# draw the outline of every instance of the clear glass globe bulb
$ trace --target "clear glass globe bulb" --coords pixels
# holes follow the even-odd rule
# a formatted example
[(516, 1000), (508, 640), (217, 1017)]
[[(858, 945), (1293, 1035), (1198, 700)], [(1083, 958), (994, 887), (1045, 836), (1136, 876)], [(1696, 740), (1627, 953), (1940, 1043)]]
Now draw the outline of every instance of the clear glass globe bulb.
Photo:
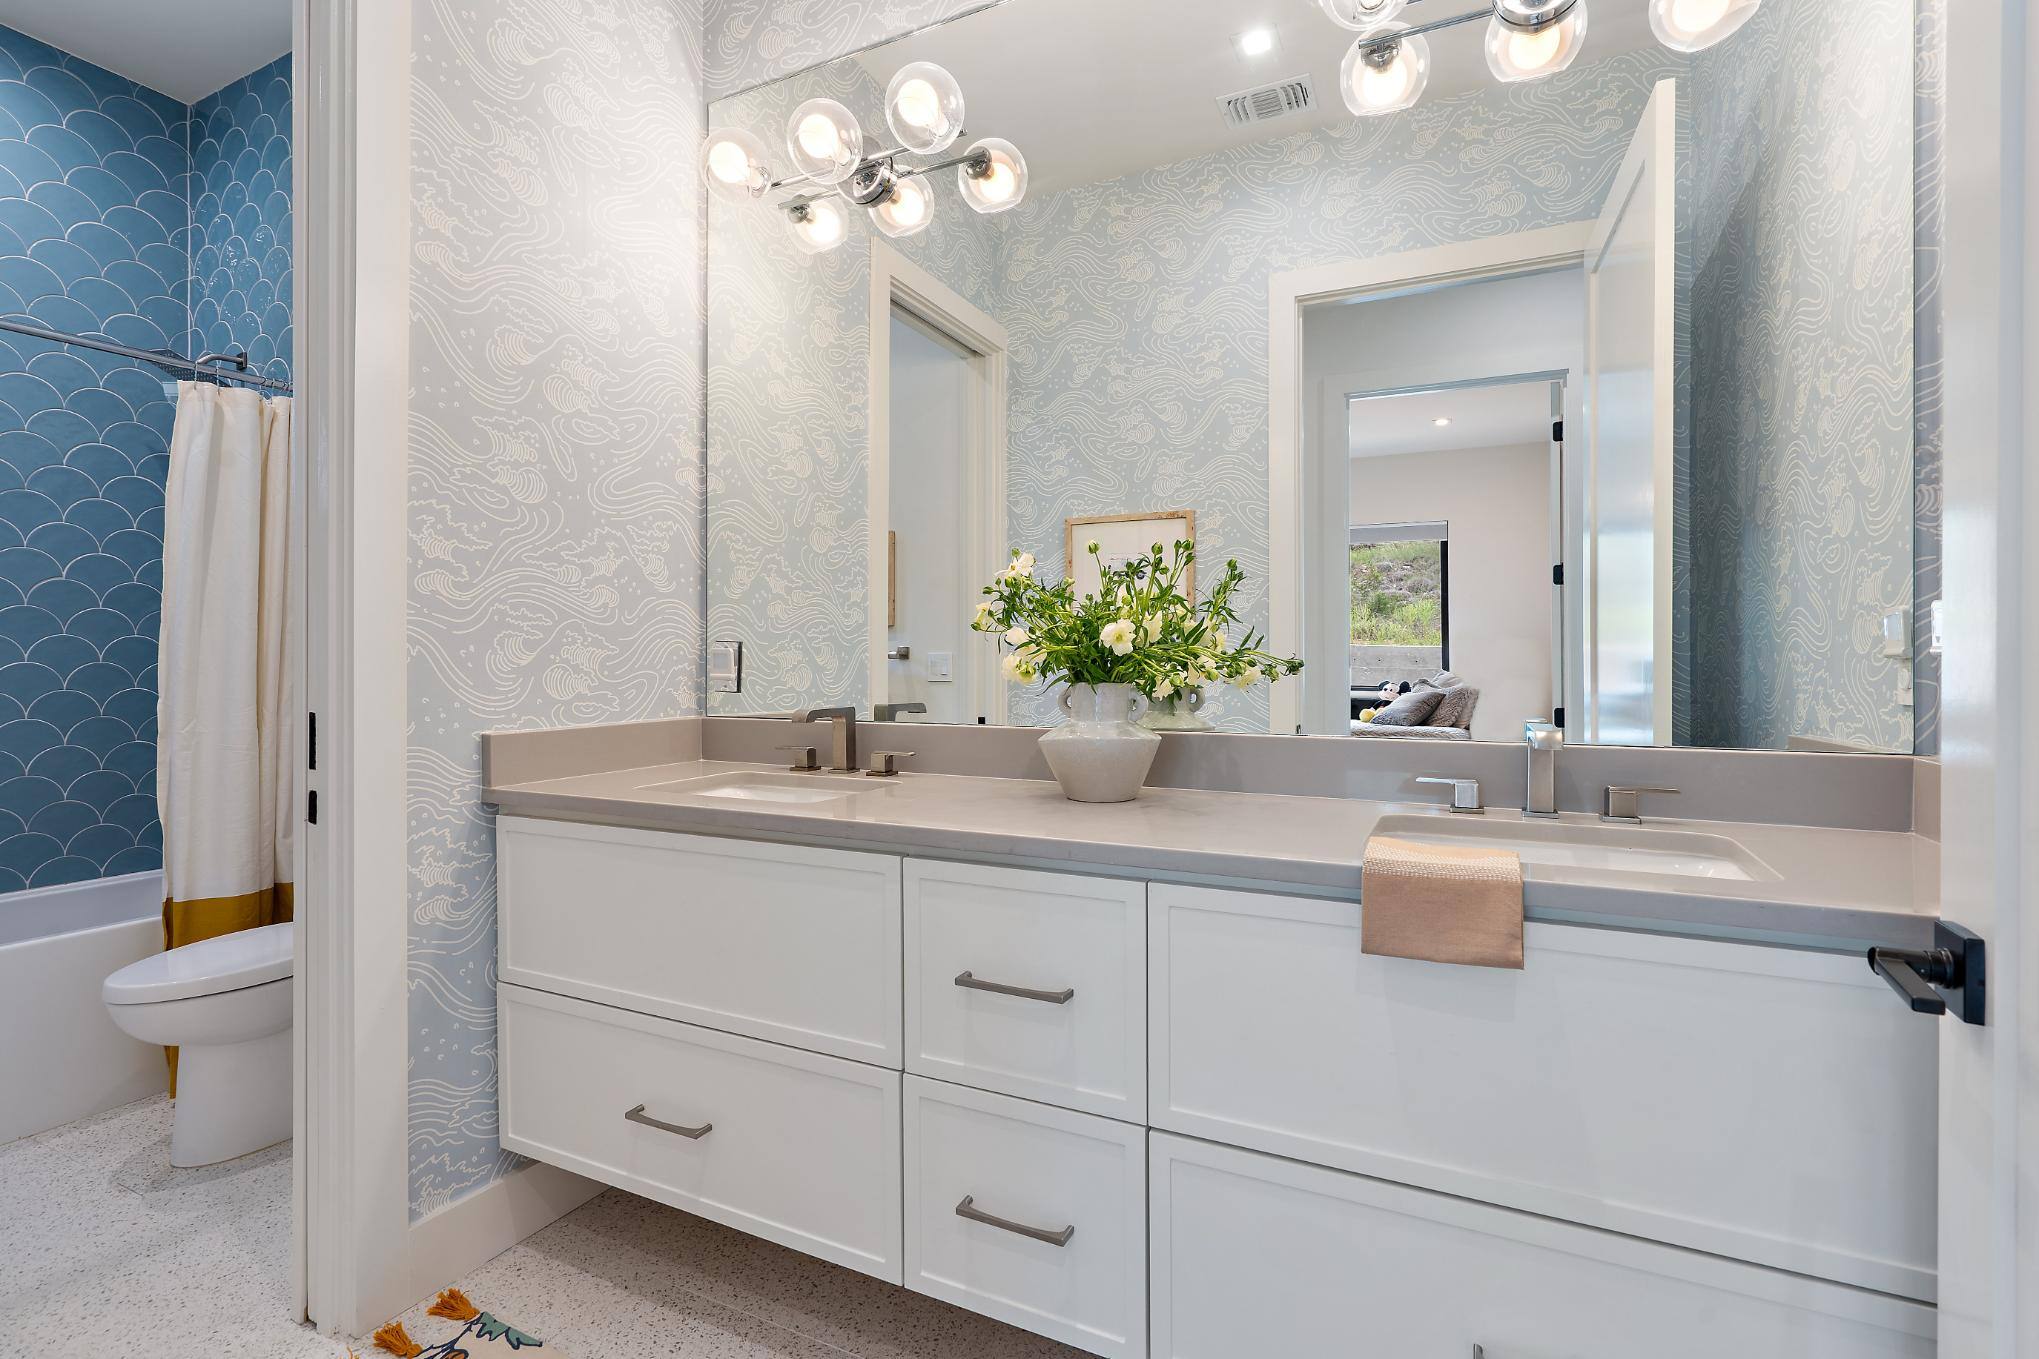
[(1750, 20), (1760, 6), (1761, 0), (1651, 0), (1649, 15), (1652, 28), (1659, 41), (1677, 51), (1692, 53), (1711, 47), (1736, 32)]

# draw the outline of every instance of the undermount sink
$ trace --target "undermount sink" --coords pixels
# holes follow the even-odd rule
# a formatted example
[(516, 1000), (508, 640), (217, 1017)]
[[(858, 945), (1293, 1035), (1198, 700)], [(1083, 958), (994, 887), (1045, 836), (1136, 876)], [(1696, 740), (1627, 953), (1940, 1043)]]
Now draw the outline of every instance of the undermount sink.
[(784, 804), (814, 804), (842, 799), (871, 789), (871, 782), (859, 777), (836, 777), (818, 774), (738, 772), (651, 785), (644, 790), (727, 800)]
[(1475, 845), (1516, 851), (1525, 865), (1740, 881), (1776, 881), (1780, 875), (1734, 839), (1711, 833), (1566, 820), (1535, 820), (1506, 817), (1390, 814), (1379, 819), (1375, 832), (1421, 843), (1456, 846)]

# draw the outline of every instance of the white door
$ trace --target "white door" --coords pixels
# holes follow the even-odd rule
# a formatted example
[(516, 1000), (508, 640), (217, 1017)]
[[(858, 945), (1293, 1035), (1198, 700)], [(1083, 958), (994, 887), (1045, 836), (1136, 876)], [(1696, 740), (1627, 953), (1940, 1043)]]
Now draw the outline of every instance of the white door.
[(1667, 745), (1671, 737), (1671, 603), (1675, 261), (1675, 80), (1656, 85), (1594, 231), (1586, 255), (1587, 347), (1584, 401), (1588, 504), (1585, 549), (1586, 654), (1584, 738), (1591, 743)]
[(891, 316), (890, 424), (891, 456), (887, 589), (889, 593), (887, 690), (874, 696), (877, 703), (923, 703), (927, 713), (900, 718), (954, 724), (974, 721), (978, 714), (966, 709), (974, 695), (968, 669), (981, 649), (971, 646), (968, 626), (981, 582), (970, 578), (965, 543), (964, 470), (973, 454), (972, 390), (976, 383), (971, 355), (933, 327), (896, 305)]

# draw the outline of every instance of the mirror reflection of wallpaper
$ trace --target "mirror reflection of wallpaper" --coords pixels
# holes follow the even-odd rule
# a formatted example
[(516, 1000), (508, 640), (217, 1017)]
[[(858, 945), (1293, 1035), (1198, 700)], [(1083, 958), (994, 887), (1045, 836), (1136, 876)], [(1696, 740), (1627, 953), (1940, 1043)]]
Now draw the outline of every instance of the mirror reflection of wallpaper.
[(815, 66), (830, 59), (981, 7), (985, 0), (707, 0), (704, 75), (708, 98), (713, 101)]
[(1946, 0), (1919, 0), (1914, 85), (1914, 208), (1916, 223), (1914, 245), (1914, 620), (1915, 754), (1934, 757), (1939, 754), (1940, 657), (1928, 651), (1931, 629), (1929, 603), (1940, 598), (1943, 527), (1942, 476), (1944, 452), (1942, 275), (1945, 208), (1943, 133), (1946, 89), (1945, 46)]
[[(866, 500), (871, 227), (856, 221), (847, 244), (820, 257), (802, 254), (775, 208), (711, 198), (708, 282), (708, 637), (742, 638), (746, 643), (744, 693), (710, 695), (711, 712), (770, 712), (821, 702), (868, 705)], [(935, 176), (936, 216), (924, 233), (889, 244), (994, 314), (998, 222), (963, 208), (952, 173)], [(715, 105), (713, 125), (780, 130), (801, 101), (824, 96), (841, 100), (869, 127), (881, 127), (882, 90), (855, 62), (841, 62)]]
[(1732, 42), (1699, 55), (1691, 72), (1693, 239), (1691, 460), (1692, 644), (1691, 741), (1702, 746), (1780, 748), (1799, 735), (1906, 753), (1912, 749), (1911, 712), (1900, 700), (1908, 669), (1882, 654), (1881, 615), (1913, 604), (1913, 9), (1911, 0), (1862, 0), (1852, 4), (1766, 5)]

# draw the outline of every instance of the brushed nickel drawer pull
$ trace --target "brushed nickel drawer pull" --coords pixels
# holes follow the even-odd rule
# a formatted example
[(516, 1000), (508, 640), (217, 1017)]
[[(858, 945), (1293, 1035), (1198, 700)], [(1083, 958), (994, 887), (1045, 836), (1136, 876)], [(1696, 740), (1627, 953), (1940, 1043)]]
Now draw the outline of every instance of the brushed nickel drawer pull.
[(705, 1123), (697, 1127), (688, 1127), (666, 1122), (650, 1116), (646, 1112), (646, 1105), (640, 1104), (625, 1113), (624, 1117), (627, 1121), (651, 1127), (692, 1140), (698, 1140), (713, 1130), (713, 1123)]
[(974, 1196), (966, 1195), (955, 1209), (957, 1215), (966, 1219), (1047, 1243), (1057, 1247), (1066, 1247), (1076, 1229), (1073, 1224), (1056, 1231), (1026, 1225), (986, 1213), (974, 1206)]
[(1057, 991), (1035, 989), (976, 979), (971, 971), (965, 970), (955, 977), (954, 984), (959, 987), (1018, 997), (1058, 1005), (1066, 1004), (1073, 999), (1075, 992), (1073, 988), (1067, 988)]

